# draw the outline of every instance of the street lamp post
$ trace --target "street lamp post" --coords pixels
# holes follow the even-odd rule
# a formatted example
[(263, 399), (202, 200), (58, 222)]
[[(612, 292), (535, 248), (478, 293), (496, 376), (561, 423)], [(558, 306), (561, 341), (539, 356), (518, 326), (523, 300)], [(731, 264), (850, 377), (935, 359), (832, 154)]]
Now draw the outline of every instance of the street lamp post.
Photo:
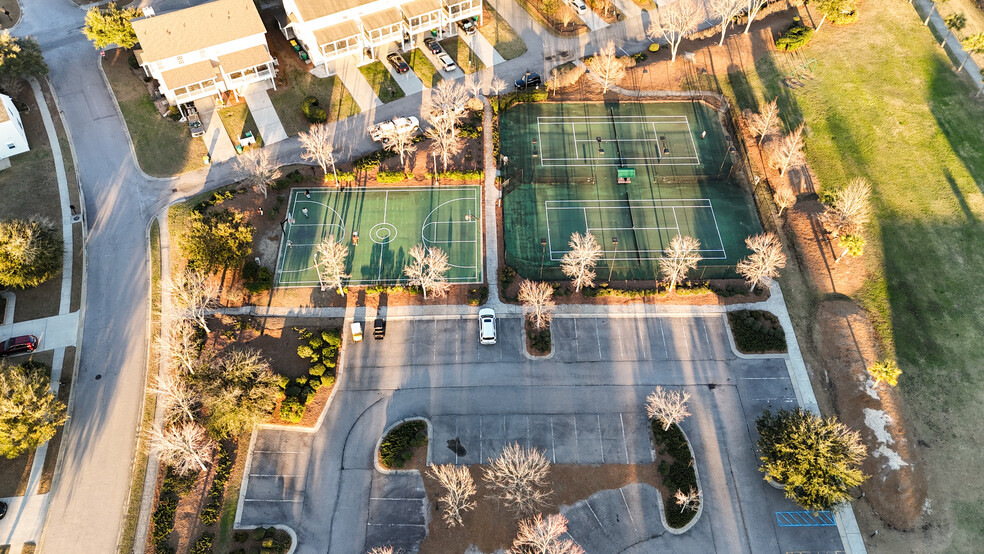
[(434, 181), (435, 187), (439, 185), (438, 173), (438, 169), (436, 157), (437, 152), (436, 151), (432, 151), (432, 155), (434, 166)]
[(542, 280), (543, 267), (545, 256), (545, 250), (547, 243), (547, 238), (540, 238), (541, 250), (541, 258), (539, 278)]
[(736, 152), (736, 150), (734, 146), (730, 146), (727, 152), (726, 156), (723, 157), (721, 164), (719, 168), (719, 177), (721, 176), (720, 175), (723, 170), (723, 166), (730, 156)]
[(617, 257), (617, 253), (618, 241), (617, 237), (613, 236), (612, 238), (612, 242), (614, 249), (613, 257), (610, 266), (610, 271), (608, 279), (610, 283), (613, 271), (614, 263)]

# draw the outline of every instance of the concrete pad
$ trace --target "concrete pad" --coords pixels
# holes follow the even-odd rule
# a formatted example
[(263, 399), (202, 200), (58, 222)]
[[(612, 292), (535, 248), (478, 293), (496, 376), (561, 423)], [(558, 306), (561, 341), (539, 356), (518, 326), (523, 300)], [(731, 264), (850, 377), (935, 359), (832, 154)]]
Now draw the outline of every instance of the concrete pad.
[(431, 424), (433, 431), (431, 447), (432, 463), (437, 464), (456, 463), (456, 454), (447, 445), (448, 441), (452, 440), (457, 437), (456, 416), (444, 417), (431, 417)]
[(17, 336), (31, 334), (37, 336), (39, 340), (38, 351), (42, 351), (75, 346), (78, 335), (78, 311), (73, 313), (14, 323), (0, 327), (0, 341)]
[(598, 464), (605, 463), (602, 444), (600, 424), (600, 416), (597, 414), (575, 414), (575, 423), (576, 441), (578, 452), (578, 463), (583, 464)]
[(265, 84), (261, 83), (255, 83), (247, 87), (244, 96), (245, 100), (256, 124), (263, 144), (272, 144), (288, 138), (288, 136), (270, 99)]
[(477, 31), (471, 35), (468, 35), (459, 29), (458, 34), (468, 46), (483, 62), (487, 68), (491, 68), (496, 64), (504, 62), (504, 58), (496, 51), (492, 45), (481, 33)]
[(560, 415), (552, 417), (552, 425), (553, 447), (554, 453), (553, 458), (555, 463), (575, 464), (580, 463), (578, 453), (577, 436), (575, 430), (575, 417), (572, 415)]
[(354, 61), (349, 55), (341, 59), (333, 61), (328, 64), (338, 76), (351, 95), (359, 106), (361, 111), (368, 111), (383, 104), (379, 99), (363, 75), (359, 70)]
[(266, 475), (262, 476), (250, 475), (246, 498), (257, 499), (269, 499), (288, 500), (295, 499), (303, 491), (304, 476)]
[(640, 16), (643, 10), (632, 0), (613, 0), (613, 2), (618, 9), (625, 15), (626, 19), (631, 19)]
[(589, 8), (585, 13), (577, 15), (582, 19), (592, 32), (605, 28), (609, 26), (601, 17)]
[(205, 135), (201, 137), (204, 141), (213, 163), (229, 160), (236, 156), (235, 148), (217, 113), (214, 98), (208, 97), (194, 102), (206, 130)]
[(529, 417), (529, 440), (528, 447), (540, 449), (545, 452), (545, 456), (552, 462), (555, 462), (553, 448), (552, 417), (548, 415), (533, 415)]
[(390, 63), (384, 59), (382, 62), (383, 64), (407, 96), (423, 92), (424, 87), (423, 83), (412, 69), (402, 74), (398, 74)]

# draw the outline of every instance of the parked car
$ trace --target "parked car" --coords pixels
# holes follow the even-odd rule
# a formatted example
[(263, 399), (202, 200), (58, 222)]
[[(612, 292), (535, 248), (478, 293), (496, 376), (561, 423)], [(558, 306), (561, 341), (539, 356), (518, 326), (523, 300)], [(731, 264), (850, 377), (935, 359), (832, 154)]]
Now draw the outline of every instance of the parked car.
[(471, 35), (475, 33), (477, 29), (475, 23), (472, 19), (468, 18), (463, 20), (458, 21), (457, 24), (466, 34)]
[(374, 321), (374, 328), (373, 333), (374, 339), (379, 340), (384, 339), (385, 335), (385, 320), (381, 318), (376, 318)]
[(441, 65), (443, 70), (448, 72), (453, 71), (458, 68), (453, 59), (446, 53), (442, 53), (437, 56), (437, 58)]
[(400, 54), (396, 52), (392, 52), (385, 57), (391, 64), (393, 66), (397, 73), (401, 74), (409, 71), (410, 67), (404, 59)]
[(524, 90), (530, 88), (537, 89), (543, 84), (540, 75), (536, 73), (527, 72), (524, 76), (515, 82), (516, 89)]
[(436, 38), (432, 37), (426, 37), (423, 42), (432, 54), (439, 54), (443, 53), (443, 50)]
[(8, 507), (8, 505), (4, 502), (0, 501), (0, 519), (3, 519), (6, 514)]
[(360, 322), (352, 322), (351, 327), (352, 340), (355, 342), (359, 342), (363, 340), (362, 325)]
[(205, 134), (205, 130), (202, 124), (200, 117), (193, 103), (185, 104), (185, 110), (187, 114), (187, 120), (192, 137), (200, 137)]
[(385, 133), (394, 128), (409, 128), (414, 130), (419, 129), (419, 120), (413, 116), (407, 117), (396, 117), (391, 120), (381, 122), (369, 128), (370, 137), (374, 141), (378, 142), (382, 140)]
[(25, 335), (10, 338), (0, 343), (0, 356), (6, 356), (24, 353), (29, 353), (35, 351), (38, 346), (38, 338), (33, 335)]
[(496, 320), (494, 310), (490, 308), (484, 308), (479, 311), (480, 329), (480, 344), (487, 345), (496, 344)]
[(579, 14), (584, 14), (588, 9), (584, 1), (582, 0), (567, 0), (567, 3)]

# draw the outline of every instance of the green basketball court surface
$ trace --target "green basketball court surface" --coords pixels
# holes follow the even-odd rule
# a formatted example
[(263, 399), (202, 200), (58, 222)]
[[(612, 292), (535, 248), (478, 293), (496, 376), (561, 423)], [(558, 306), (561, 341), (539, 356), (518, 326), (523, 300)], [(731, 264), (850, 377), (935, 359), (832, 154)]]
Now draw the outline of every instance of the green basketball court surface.
[(703, 260), (692, 276), (696, 278), (735, 277), (735, 263), (748, 254), (744, 238), (763, 231), (751, 195), (730, 179), (734, 153), (717, 111), (700, 102), (661, 103), (533, 103), (516, 105), (503, 113), (500, 122), (506, 262), (522, 275), (532, 278), (561, 279), (560, 264), (572, 232), (591, 233), (601, 245), (604, 254), (596, 269), (600, 281), (607, 280), (609, 268), (614, 279), (652, 279), (668, 242), (678, 233), (699, 238)]
[(407, 281), (402, 269), (409, 263), (409, 249), (418, 244), (439, 248), (448, 253), (450, 268), (446, 278), (453, 283), (472, 283), (482, 281), (481, 192), (478, 186), (418, 187), (386, 188), (349, 187), (338, 189), (293, 189), (290, 195), (278, 261), (276, 279), (277, 287), (318, 286), (319, 281), (315, 263), (316, 246), (329, 235), (349, 248), (347, 271), (352, 277), (346, 282), (353, 285), (395, 284)]

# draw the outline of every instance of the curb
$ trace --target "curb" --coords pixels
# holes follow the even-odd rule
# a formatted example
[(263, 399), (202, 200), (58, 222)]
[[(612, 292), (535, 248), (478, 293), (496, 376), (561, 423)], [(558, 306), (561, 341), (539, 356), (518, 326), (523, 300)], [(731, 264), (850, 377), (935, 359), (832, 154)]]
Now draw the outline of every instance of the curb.
[(398, 421), (388, 426), (380, 436), (373, 451), (373, 464), (376, 471), (383, 474), (388, 474), (407, 475), (422, 472), (412, 469), (390, 469), (382, 467), (379, 461), (379, 453), (383, 439), (393, 430), (404, 423), (412, 421), (423, 421), (427, 427), (428, 442), (427, 443), (426, 466), (432, 465), (432, 451), (434, 434), (432, 425), (429, 418), (420, 416), (411, 416)]
[[(693, 467), (700, 499), (697, 512), (687, 524), (680, 528), (672, 527), (668, 525), (665, 514), (665, 501), (657, 488), (656, 490), (657, 496), (661, 499), (658, 506), (661, 523), (667, 532), (674, 535), (682, 535), (688, 532), (693, 526), (697, 524), (703, 512), (704, 504), (703, 489), (700, 484), (700, 479), (699, 470), (696, 461), (696, 456), (690, 438), (679, 424), (675, 424), (684, 436), (693, 461)], [(656, 455), (654, 438), (651, 428), (648, 433), (652, 456), (655, 464)]]

